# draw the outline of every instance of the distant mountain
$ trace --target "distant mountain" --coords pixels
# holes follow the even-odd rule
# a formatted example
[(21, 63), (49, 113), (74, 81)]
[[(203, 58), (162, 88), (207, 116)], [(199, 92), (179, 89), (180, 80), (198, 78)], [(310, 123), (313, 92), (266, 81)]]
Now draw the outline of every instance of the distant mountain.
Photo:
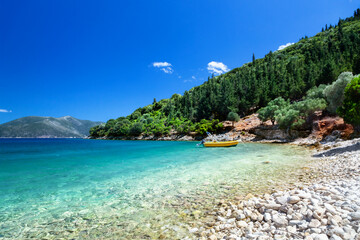
[(88, 136), (90, 128), (100, 124), (103, 122), (95, 122), (88, 120), (80, 120), (70, 116), (66, 116), (58, 118), (50, 117), (44, 117), (30, 116), (17, 119), (0, 125), (0, 137), (18, 137), (41, 138), (66, 138), (71, 137), (80, 138)]

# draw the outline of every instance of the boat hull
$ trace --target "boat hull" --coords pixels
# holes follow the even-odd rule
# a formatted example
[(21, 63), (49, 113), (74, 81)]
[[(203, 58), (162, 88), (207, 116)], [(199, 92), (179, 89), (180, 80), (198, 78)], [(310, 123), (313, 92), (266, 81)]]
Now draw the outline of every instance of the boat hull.
[(204, 145), (206, 147), (232, 147), (237, 145), (238, 143), (238, 141), (227, 141), (223, 142), (205, 142)]

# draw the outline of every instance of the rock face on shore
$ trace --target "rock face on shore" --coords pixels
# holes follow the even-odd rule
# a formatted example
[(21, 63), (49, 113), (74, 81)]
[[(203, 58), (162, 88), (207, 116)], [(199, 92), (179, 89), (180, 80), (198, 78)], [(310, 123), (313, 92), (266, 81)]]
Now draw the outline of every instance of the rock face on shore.
[(323, 177), (316, 183), (310, 186), (305, 186), (255, 197), (250, 194), (237, 203), (220, 201), (203, 226), (192, 232), (197, 235), (197, 239), (306, 239), (310, 240), (341, 239), (355, 239), (360, 240), (360, 138), (352, 141), (325, 144), (322, 148), (327, 149), (334, 145), (338, 147), (317, 154), (316, 164)]
[[(252, 114), (241, 119), (235, 124), (235, 128), (231, 129), (227, 134), (236, 139), (242, 139), (246, 141), (272, 141), (290, 142), (302, 138), (304, 142), (309, 142), (311, 145), (313, 141), (333, 141), (338, 138), (348, 139), (354, 130), (350, 124), (346, 124), (342, 118), (338, 117), (322, 117), (321, 111), (319, 111), (313, 121), (312, 130), (288, 130), (279, 129), (278, 126), (274, 125), (269, 121), (262, 123), (258, 117), (258, 114)], [(229, 126), (229, 124), (224, 124), (224, 126)]]
[(347, 140), (354, 131), (353, 127), (349, 124), (346, 124), (343, 119), (339, 117), (335, 117), (331, 118), (327, 117), (325, 118), (314, 122), (313, 127), (314, 131), (313, 131), (315, 135), (322, 139), (326, 138), (327, 136), (331, 136), (334, 131), (340, 136), (337, 136), (343, 138)]

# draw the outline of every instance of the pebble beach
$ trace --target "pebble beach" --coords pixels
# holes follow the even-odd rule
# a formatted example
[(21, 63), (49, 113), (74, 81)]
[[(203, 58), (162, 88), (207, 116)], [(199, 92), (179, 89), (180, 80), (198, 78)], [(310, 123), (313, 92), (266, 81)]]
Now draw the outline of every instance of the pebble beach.
[(232, 202), (222, 200), (215, 206), (202, 226), (189, 229), (196, 239), (229, 239), (233, 240), (244, 239), (298, 239), (317, 240), (360, 239), (360, 139), (345, 141), (340, 140), (323, 144), (314, 149), (313, 159), (309, 166), (318, 176), (310, 181), (297, 183), (293, 186), (283, 190), (256, 196), (249, 194), (241, 200)]

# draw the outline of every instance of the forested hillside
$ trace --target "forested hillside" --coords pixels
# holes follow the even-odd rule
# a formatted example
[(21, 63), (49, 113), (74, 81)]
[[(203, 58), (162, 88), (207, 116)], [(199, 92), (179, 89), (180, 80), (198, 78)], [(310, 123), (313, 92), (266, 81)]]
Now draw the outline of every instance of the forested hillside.
[(181, 133), (196, 132), (203, 135), (207, 130), (215, 132), (222, 127), (220, 121), (225, 120), (230, 112), (237, 113), (242, 116), (256, 111), (260, 108), (266, 106), (268, 102), (280, 96), (286, 99), (295, 100), (301, 99), (309, 89), (315, 86), (332, 83), (338, 76), (342, 72), (348, 71), (356, 74), (360, 73), (360, 9), (358, 9), (353, 16), (343, 20), (341, 18), (336, 26), (325, 26), (319, 33), (312, 37), (306, 36), (296, 43), (280, 51), (270, 52), (262, 59), (254, 59), (248, 63), (225, 74), (209, 78), (204, 84), (186, 91), (183, 95), (175, 94), (169, 99), (164, 99), (134, 111), (130, 116), (109, 120), (106, 124), (95, 127), (90, 130), (91, 137), (108, 137), (146, 135), (166, 135), (172, 130)]

